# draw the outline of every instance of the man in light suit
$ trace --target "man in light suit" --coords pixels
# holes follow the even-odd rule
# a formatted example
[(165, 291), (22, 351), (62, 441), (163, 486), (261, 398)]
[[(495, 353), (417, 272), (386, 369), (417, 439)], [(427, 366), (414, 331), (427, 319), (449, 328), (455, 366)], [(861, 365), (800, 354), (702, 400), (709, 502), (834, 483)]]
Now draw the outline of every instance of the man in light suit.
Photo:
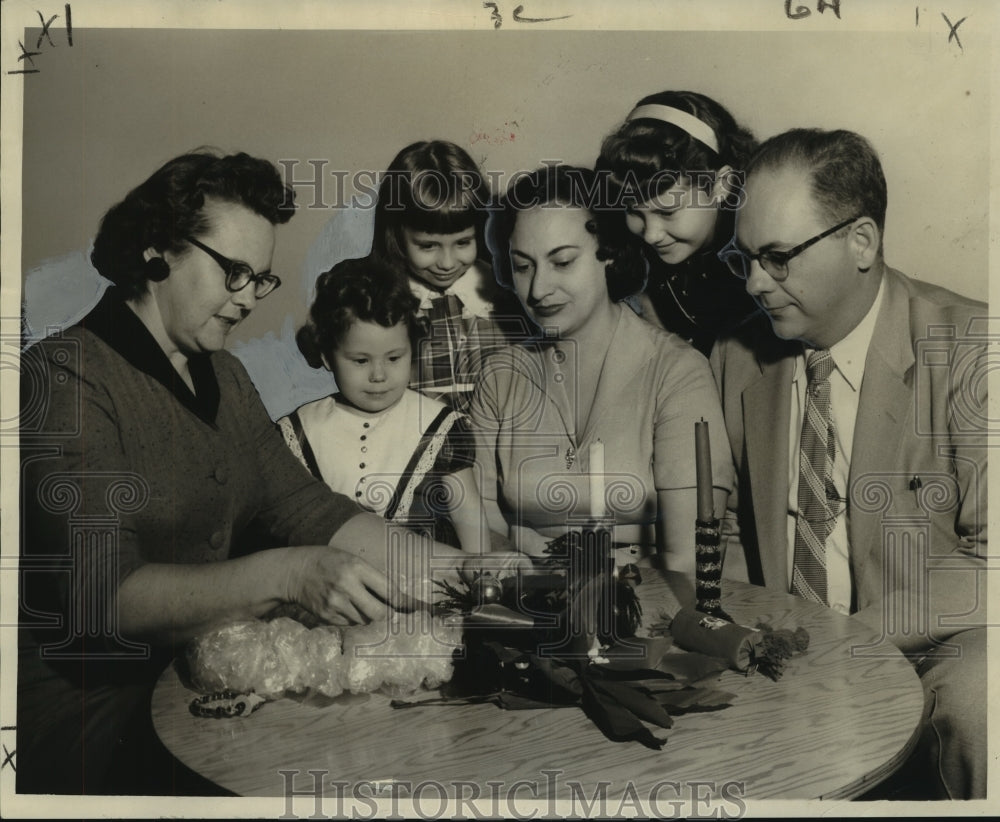
[(881, 165), (872, 147), (856, 133), (797, 129), (765, 141), (748, 165), (744, 201), (732, 241), (719, 255), (745, 283), (762, 312), (712, 351), (739, 483), (730, 503), (745, 553), (734, 555), (752, 582), (795, 593), (865, 620), (878, 638), (857, 653), (877, 653), (891, 641), (913, 660), (925, 690), (927, 709), (918, 752), (940, 777), (942, 795), (955, 798), (985, 797), (986, 764), (985, 565), (987, 521), (986, 468), (986, 305), (911, 279), (884, 264), (882, 242), (887, 195)]

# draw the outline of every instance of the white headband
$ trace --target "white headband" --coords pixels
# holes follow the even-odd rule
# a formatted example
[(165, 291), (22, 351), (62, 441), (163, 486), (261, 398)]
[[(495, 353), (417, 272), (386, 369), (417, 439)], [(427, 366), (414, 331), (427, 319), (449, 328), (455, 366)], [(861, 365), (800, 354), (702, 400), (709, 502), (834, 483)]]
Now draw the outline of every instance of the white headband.
[(719, 151), (716, 134), (710, 126), (690, 113), (670, 106), (655, 104), (647, 104), (636, 108), (627, 117), (628, 121), (643, 118), (654, 119), (673, 124), (681, 129), (716, 153)]

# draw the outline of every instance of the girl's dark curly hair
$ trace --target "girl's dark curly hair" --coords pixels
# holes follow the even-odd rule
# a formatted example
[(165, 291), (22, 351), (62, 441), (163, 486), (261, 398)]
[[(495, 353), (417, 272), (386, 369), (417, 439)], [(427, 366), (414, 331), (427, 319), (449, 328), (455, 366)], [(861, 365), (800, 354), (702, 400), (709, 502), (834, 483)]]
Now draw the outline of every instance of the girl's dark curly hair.
[(714, 173), (728, 165), (738, 172), (727, 181), (731, 187), (740, 184), (740, 175), (757, 145), (753, 134), (737, 122), (727, 109), (706, 95), (688, 91), (665, 91), (642, 98), (635, 106), (664, 105), (689, 113), (709, 126), (715, 134), (718, 144), (718, 153), (674, 124), (650, 118), (639, 118), (626, 121), (604, 139), (596, 166), (599, 174), (607, 175), (610, 196), (637, 186), (643, 202), (685, 180), (707, 188), (713, 183)]
[(276, 167), (268, 161), (241, 153), (225, 156), (213, 149), (199, 149), (168, 161), (103, 216), (90, 258), (99, 273), (119, 286), (126, 300), (139, 297), (146, 291), (148, 278), (143, 253), (148, 248), (179, 253), (187, 247), (185, 237), (202, 233), (210, 227), (204, 209), (206, 200), (211, 199), (242, 205), (275, 225), (286, 223), (294, 213), (294, 191), (284, 184)]
[(486, 241), (492, 255), (495, 278), (502, 287), (513, 290), (513, 281), (509, 243), (519, 213), (536, 206), (557, 205), (577, 207), (589, 211), (590, 217), (585, 224), (588, 232), (596, 236), (598, 244), (597, 258), (602, 261), (611, 261), (606, 270), (609, 297), (616, 302), (641, 291), (645, 284), (647, 267), (640, 243), (627, 229), (615, 209), (608, 209), (606, 195), (595, 172), (590, 169), (566, 165), (547, 165), (530, 172), (515, 176), (498, 206), (491, 214), (486, 227)]
[(345, 335), (357, 321), (372, 322), (390, 329), (402, 322), (406, 322), (411, 342), (418, 336), (420, 329), (416, 316), (419, 300), (412, 294), (407, 283), (393, 268), (376, 256), (370, 255), (364, 258), (341, 261), (317, 279), (315, 298), (310, 308), (308, 322), (297, 332), (296, 339), (299, 348), (308, 363), (315, 368), (324, 368), (324, 356), (328, 362)]

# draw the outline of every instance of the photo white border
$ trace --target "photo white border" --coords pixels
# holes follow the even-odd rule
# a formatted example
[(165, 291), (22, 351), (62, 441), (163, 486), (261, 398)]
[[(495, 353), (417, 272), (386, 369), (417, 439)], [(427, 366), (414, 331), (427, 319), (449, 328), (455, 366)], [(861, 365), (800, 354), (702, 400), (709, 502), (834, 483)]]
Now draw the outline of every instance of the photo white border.
[[(1000, 61), (994, 40), (999, 33), (1000, 8), (987, 0), (950, 0), (931, 2), (841, 0), (841, 19), (834, 21), (831, 12), (816, 13), (814, 0), (796, 0), (791, 7), (810, 6), (814, 13), (801, 20), (787, 19), (783, 0), (605, 0), (526, 0), (525, 7), (544, 16), (573, 15), (568, 19), (544, 24), (553, 30), (662, 28), (677, 31), (827, 30), (835, 25), (838, 31), (912, 31), (915, 9), (932, 16), (947, 12), (953, 21), (968, 15), (962, 31), (969, 41), (989, 39), (992, 58), (991, 106), (996, 106)], [(94, 0), (72, 2), (74, 29), (99, 28), (278, 28), (415, 29), (494, 30), (490, 14), (479, 0), (434, 2), (300, 2), (279, 4), (260, 0), (98, 2)], [(21, 246), (21, 117), (25, 77), (8, 74), (25, 27), (39, 27), (38, 11), (62, 15), (64, 4), (1, 0), (2, 40), (0, 179), (3, 185), (0, 260), (0, 342), (19, 339)], [(280, 816), (285, 800), (63, 797), (15, 797), (10, 767), (0, 770), (0, 813), (6, 817), (190, 816), (223, 817)], [(3, 595), (0, 599), (0, 713), (3, 727), (13, 725), (16, 679), (16, 565), (18, 539), (17, 448), (0, 447), (0, 475), (3, 479), (0, 542)], [(999, 766), (995, 730), (991, 740), (991, 800), (974, 803), (896, 803), (876, 805), (845, 802), (751, 802), (748, 815), (783, 816), (984, 815), (999, 808), (996, 802)], [(1000, 206), (996, 150), (1000, 121), (994, 114), (991, 137), (990, 268), (990, 305), (997, 305), (996, 255)], [(5, 343), (0, 364), (0, 417), (6, 429), (17, 417), (18, 376)], [(502, 38), (514, 24), (510, 15), (518, 2), (502, 2), (506, 23), (495, 35)], [(997, 691), (997, 661), (990, 653), (990, 704)], [(311, 814), (310, 799), (296, 805), (303, 819)], [(992, 391), (990, 418), (997, 418), (998, 394)], [(0, 739), (9, 749), (13, 735), (3, 730)], [(996, 465), (989, 471), (996, 488)], [(996, 613), (991, 597), (991, 623)]]

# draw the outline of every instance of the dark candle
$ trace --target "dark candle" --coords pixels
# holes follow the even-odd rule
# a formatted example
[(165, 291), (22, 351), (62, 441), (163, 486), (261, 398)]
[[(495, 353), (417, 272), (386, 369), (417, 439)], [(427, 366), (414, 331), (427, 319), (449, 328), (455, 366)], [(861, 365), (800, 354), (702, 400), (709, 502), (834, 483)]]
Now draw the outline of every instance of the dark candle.
[(710, 445), (708, 423), (703, 419), (695, 424), (697, 507), (697, 519), (706, 523), (714, 520), (713, 484), (712, 475)]

